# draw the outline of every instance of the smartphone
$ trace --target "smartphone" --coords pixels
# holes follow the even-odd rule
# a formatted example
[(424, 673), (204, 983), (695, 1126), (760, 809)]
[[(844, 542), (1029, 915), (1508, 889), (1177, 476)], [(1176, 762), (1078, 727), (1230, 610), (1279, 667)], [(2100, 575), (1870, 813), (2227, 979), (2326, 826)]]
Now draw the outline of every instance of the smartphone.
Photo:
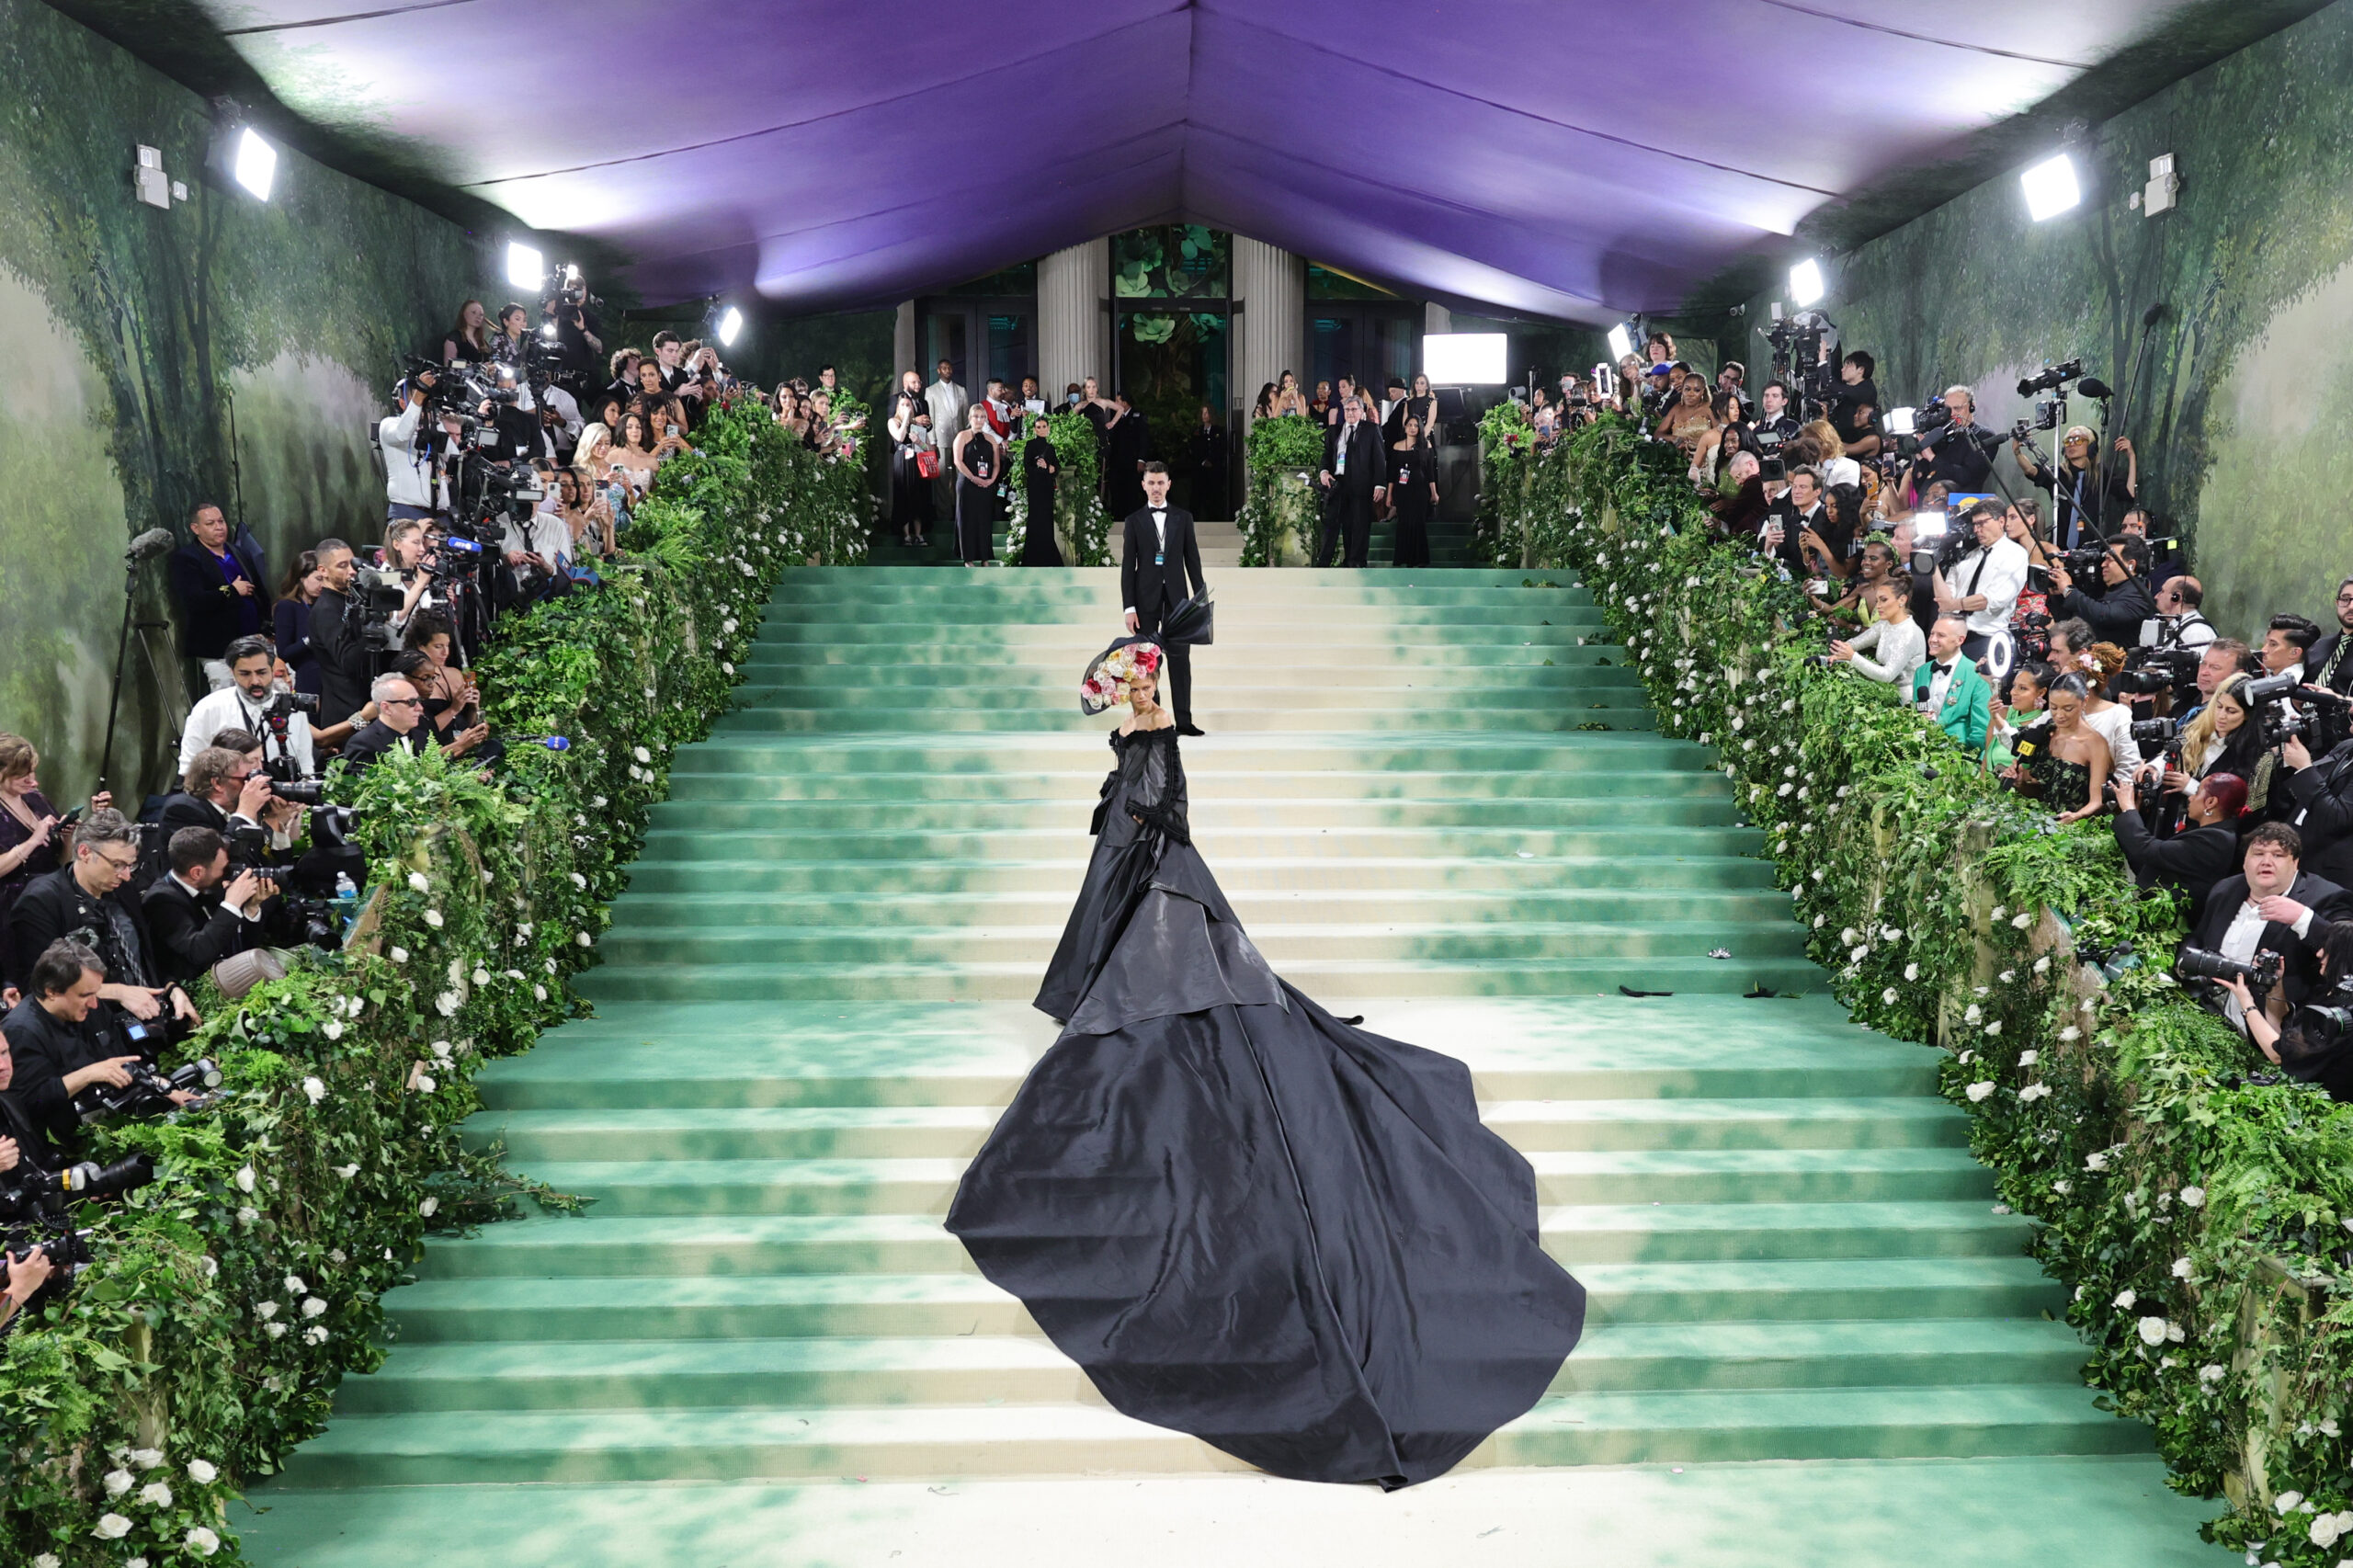
[(84, 814), (85, 810), (84, 806), (75, 806), (60, 817), (60, 826), (70, 829), (76, 825)]

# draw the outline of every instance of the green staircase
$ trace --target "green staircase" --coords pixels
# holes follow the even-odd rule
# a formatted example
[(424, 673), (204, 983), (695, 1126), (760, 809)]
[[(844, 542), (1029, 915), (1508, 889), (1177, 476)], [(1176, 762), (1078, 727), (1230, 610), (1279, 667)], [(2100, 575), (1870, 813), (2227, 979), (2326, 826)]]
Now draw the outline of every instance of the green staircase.
[(1552, 1519), (1647, 1564), (2218, 1562), (2193, 1535), (2200, 1506), (2167, 1495), (2144, 1428), (2101, 1413), (2077, 1377), (2084, 1352), (1934, 1081), (1933, 1053), (1856, 1028), (1827, 997), (1760, 847), (1700, 747), (1662, 737), (1584, 591), (1490, 572), (1217, 572), (1219, 642), (1195, 655), (1201, 739), (1186, 746), (1196, 841), (1277, 969), (1332, 1007), (1469, 1062), (1489, 1121), (1535, 1165), (1546, 1244), (1589, 1288), (1589, 1333), (1537, 1408), (1374, 1528), (1327, 1490), (1264, 1483), (1199, 1442), (1114, 1415), (939, 1226), (960, 1172), (1054, 1029), (1027, 1006), (1080, 879), (1111, 718), (1077, 713), (1076, 674), (1118, 627), (1114, 573), (870, 568), (793, 573), (780, 586), (734, 713), (674, 761), (671, 786), (585, 989), (598, 1014), (487, 1070), (471, 1138), (593, 1204), (583, 1217), (537, 1216), (429, 1246), (414, 1283), (386, 1298), (400, 1337), (381, 1372), (345, 1383), (333, 1423), (238, 1521), (256, 1562), (338, 1568), (410, 1561), (428, 1535), (437, 1564), (1170, 1562), (1324, 1551), (1365, 1528), (1364, 1563), (1454, 1562), (1495, 1518)]

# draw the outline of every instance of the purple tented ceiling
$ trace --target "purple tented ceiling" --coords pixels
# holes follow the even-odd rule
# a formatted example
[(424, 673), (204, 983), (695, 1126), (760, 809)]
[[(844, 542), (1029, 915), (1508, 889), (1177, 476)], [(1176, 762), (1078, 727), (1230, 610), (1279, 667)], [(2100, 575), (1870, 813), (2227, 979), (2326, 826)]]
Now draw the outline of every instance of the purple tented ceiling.
[(1777, 247), (1805, 215), (2034, 105), (2154, 28), (2171, 7), (2147, 0), (1012, 0), (975, 6), (725, 0), (664, 7), (635, 0), (442, 0), (360, 12), (331, 0), (199, 0), (288, 106), (322, 124), (391, 142), (530, 227), (600, 237), (636, 256), (635, 286), (649, 301), (752, 290), (793, 310), (888, 302), (1120, 228), (1178, 220), (1228, 228), (1356, 271), (1517, 311), (1591, 321), (1661, 306), (1745, 254)]

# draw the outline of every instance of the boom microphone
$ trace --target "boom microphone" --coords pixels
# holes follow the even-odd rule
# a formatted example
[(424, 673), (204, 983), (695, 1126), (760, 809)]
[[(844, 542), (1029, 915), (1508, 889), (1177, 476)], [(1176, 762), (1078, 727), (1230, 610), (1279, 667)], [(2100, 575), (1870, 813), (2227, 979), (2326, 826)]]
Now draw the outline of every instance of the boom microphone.
[(2107, 402), (2114, 396), (2113, 389), (2102, 381), (2093, 377), (2084, 377), (2078, 384), (2077, 391), (2081, 394), (2097, 401)]
[(2163, 301), (2153, 304), (2146, 309), (2142, 318), (2143, 328), (2152, 327), (2166, 314), (2167, 307)]
[(136, 537), (131, 541), (125, 552), (126, 561), (133, 564), (155, 558), (169, 551), (174, 546), (175, 536), (169, 528), (156, 528)]

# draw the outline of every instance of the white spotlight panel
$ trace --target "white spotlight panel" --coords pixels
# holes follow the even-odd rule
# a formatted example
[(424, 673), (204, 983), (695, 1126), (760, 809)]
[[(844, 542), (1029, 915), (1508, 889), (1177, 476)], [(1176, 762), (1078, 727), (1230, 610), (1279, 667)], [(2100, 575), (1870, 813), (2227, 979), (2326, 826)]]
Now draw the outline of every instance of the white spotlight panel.
[(730, 307), (724, 313), (717, 326), (716, 335), (722, 347), (731, 347), (739, 335), (745, 321), (739, 308)]
[(1791, 267), (1790, 281), (1792, 301), (1800, 310), (1810, 307), (1821, 300), (1825, 290), (1823, 275), (1817, 259), (1809, 258)]
[(1507, 381), (1507, 335), (1503, 334), (1450, 334), (1425, 335), (1422, 340), (1424, 372), (1434, 384), (1500, 384)]
[(267, 200), (271, 193), (278, 154), (273, 145), (249, 127), (242, 130), (237, 140), (233, 172), (237, 183), (258, 199)]
[(1610, 328), (1608, 340), (1613, 364), (1635, 353), (1631, 335), (1625, 324), (1621, 323)]
[(2043, 222), (2077, 206), (2082, 197), (2076, 173), (2068, 155), (2063, 153), (2025, 170), (2020, 177), (2031, 220)]
[(525, 290), (538, 290), (544, 278), (543, 258), (540, 250), (519, 242), (510, 242), (507, 249), (506, 267), (506, 279), (513, 287)]

